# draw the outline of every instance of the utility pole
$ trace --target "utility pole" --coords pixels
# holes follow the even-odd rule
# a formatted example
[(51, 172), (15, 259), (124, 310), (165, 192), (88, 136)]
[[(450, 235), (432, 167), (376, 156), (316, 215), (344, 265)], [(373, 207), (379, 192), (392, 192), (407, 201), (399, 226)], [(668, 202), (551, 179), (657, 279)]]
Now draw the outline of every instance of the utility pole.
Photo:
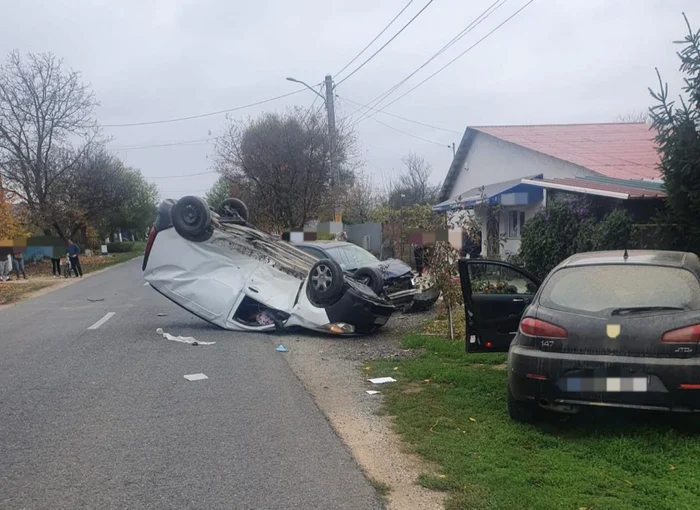
[(453, 154), (453, 158), (456, 157), (456, 145), (454, 141), (452, 144), (447, 146), (449, 149), (451, 146)]
[(328, 120), (329, 143), (331, 179), (331, 186), (334, 199), (333, 218), (335, 222), (342, 222), (342, 213), (338, 201), (338, 194), (336, 189), (340, 184), (340, 174), (339, 169), (335, 163), (336, 135), (335, 115), (334, 106), (334, 88), (332, 80), (332, 76), (329, 74), (325, 76), (326, 105)]
[(305, 82), (289, 77), (285, 78), (289, 81), (299, 83), (303, 85), (322, 98), (324, 101), (327, 113), (328, 123), (329, 145), (329, 159), (331, 178), (331, 190), (333, 198), (333, 221), (338, 222), (342, 222), (342, 216), (339, 198), (335, 188), (340, 185), (340, 173), (339, 168), (335, 163), (336, 137), (336, 130), (334, 104), (334, 87), (331, 74), (325, 75), (325, 97)]

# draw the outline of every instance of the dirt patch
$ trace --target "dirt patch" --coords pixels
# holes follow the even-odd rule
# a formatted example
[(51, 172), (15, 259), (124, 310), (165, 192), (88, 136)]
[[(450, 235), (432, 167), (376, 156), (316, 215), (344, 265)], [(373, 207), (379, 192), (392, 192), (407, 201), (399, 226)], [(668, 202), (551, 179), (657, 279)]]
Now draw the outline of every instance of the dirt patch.
[(57, 283), (53, 280), (39, 279), (41, 280), (28, 280), (5, 282), (0, 283), (0, 307), (3, 305), (8, 305), (29, 297), (40, 294), (43, 291)]
[[(7, 307), (13, 306), (19, 302), (41, 296), (82, 280), (78, 278), (69, 278), (44, 276), (45, 272), (46, 260), (32, 265), (44, 267), (44, 270), (37, 270), (30, 272), (28, 264), (27, 269), (28, 279), (16, 280), (0, 283), (0, 310)], [(126, 256), (110, 259), (105, 257), (99, 264), (89, 264), (90, 272), (84, 267), (84, 279), (108, 270), (131, 259), (126, 257), (132, 254), (118, 254)], [(48, 262), (48, 272), (50, 275), (50, 262)], [(130, 257), (135, 258), (138, 254)]]
[(492, 368), (495, 370), (506, 370), (507, 366), (508, 365), (504, 363), (504, 364), (493, 365)]
[(290, 350), (285, 356), (294, 372), (314, 398), (336, 432), (349, 448), (370, 481), (383, 488), (382, 495), (389, 510), (443, 509), (443, 494), (417, 485), (416, 481), (421, 474), (436, 472), (435, 468), (416, 456), (406, 452), (405, 446), (393, 430), (390, 417), (380, 416), (381, 394), (369, 395), (364, 390), (382, 390), (382, 385), (373, 385), (365, 380), (362, 361), (376, 358), (400, 359), (416, 355), (401, 348), (399, 339), (408, 332), (420, 332), (421, 326), (430, 313), (431, 312), (394, 317), (380, 333), (371, 337), (351, 339), (338, 339), (316, 336), (296, 336), (288, 339), (285, 344)]
[(423, 389), (421, 385), (416, 383), (409, 383), (403, 388), (402, 393), (407, 394), (413, 394), (420, 393)]

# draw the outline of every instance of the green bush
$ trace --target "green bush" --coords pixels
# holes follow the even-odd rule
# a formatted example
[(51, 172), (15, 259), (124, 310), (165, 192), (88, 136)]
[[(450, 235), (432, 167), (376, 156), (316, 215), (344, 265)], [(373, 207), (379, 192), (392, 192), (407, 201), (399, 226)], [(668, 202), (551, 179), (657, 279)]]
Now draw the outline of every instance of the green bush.
[(126, 253), (134, 251), (134, 247), (135, 243), (133, 242), (115, 242), (113, 243), (107, 243), (107, 249), (108, 253)]
[(521, 241), (520, 258), (528, 270), (540, 278), (544, 278), (550, 270), (563, 260), (575, 253), (590, 250), (592, 242), (591, 238), (594, 228), (595, 219), (591, 216), (586, 202), (581, 200), (553, 202), (547, 209), (539, 212), (531, 219), (525, 223)]
[(546, 209), (539, 212), (531, 219), (525, 223), (518, 258), (528, 270), (540, 278), (544, 278), (555, 266), (573, 254), (583, 252), (622, 249), (628, 246), (632, 230), (632, 219), (627, 211), (617, 208), (599, 220), (592, 214), (587, 201), (579, 199), (551, 203)]
[(610, 250), (619, 250), (631, 247), (629, 243), (631, 236), (633, 226), (632, 219), (628, 212), (622, 209), (616, 209), (606, 215), (597, 225), (593, 234), (593, 249), (597, 251)]

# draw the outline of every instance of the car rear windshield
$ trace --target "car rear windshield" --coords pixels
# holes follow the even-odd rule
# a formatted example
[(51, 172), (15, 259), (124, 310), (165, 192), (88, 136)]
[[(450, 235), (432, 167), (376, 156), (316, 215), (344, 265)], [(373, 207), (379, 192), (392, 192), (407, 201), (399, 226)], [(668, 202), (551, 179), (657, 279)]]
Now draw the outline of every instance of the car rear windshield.
[(375, 266), (379, 260), (370, 253), (359, 246), (351, 245), (344, 245), (330, 248), (326, 250), (333, 259), (340, 265), (343, 270), (350, 271), (358, 269), (365, 266)]
[(599, 265), (564, 268), (554, 273), (543, 289), (540, 299), (542, 305), (549, 308), (598, 314), (618, 308), (655, 307), (675, 307), (694, 310), (700, 309), (700, 283), (690, 271), (684, 269), (668, 267), (636, 265)]

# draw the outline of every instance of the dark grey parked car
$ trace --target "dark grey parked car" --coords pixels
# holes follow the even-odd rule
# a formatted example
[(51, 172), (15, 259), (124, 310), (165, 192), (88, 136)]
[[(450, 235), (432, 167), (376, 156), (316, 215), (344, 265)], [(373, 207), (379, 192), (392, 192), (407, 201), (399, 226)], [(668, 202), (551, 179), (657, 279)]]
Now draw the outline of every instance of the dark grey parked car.
[(577, 253), (552, 270), (541, 285), (523, 269), (503, 262), (476, 260), (460, 260), (460, 272), (467, 310), (471, 317), (474, 338), (467, 339), (470, 345), (483, 349), (509, 344), (507, 401), (510, 415), (514, 420), (529, 421), (540, 408), (564, 412), (576, 412), (582, 406), (602, 406), (685, 412), (700, 412), (700, 358), (698, 348), (700, 337), (700, 259), (692, 253), (655, 251)]

